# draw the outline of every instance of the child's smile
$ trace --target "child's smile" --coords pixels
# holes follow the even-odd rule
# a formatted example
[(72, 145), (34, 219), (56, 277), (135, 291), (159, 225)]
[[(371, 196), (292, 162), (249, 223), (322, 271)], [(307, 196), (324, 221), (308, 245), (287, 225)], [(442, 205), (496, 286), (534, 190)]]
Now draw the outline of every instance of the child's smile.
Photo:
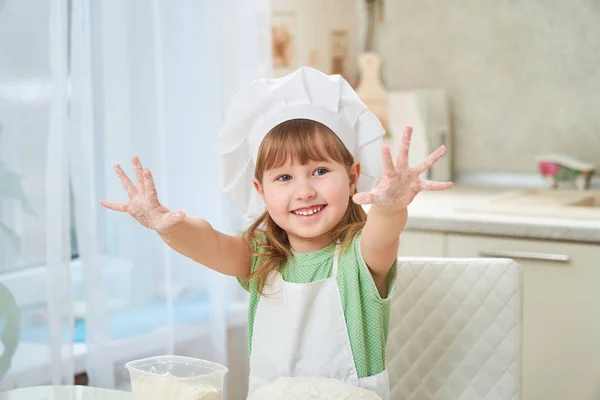
[(291, 213), (296, 215), (302, 218), (307, 219), (316, 218), (318, 214), (326, 208), (327, 204), (323, 204), (319, 205), (301, 208), (291, 211)]

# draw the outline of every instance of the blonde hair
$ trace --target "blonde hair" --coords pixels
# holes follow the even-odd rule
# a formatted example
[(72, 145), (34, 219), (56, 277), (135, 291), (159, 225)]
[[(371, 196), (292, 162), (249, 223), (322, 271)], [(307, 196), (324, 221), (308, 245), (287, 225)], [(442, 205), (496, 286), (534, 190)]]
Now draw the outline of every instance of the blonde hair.
[[(259, 149), (254, 175), (257, 180), (262, 183), (263, 173), (267, 170), (280, 167), (290, 160), (304, 165), (311, 161), (334, 161), (345, 165), (349, 172), (354, 162), (354, 158), (334, 132), (324, 125), (316, 121), (304, 119), (292, 119), (284, 122), (274, 127), (265, 137)], [(288, 257), (292, 256), (287, 233), (274, 222), (266, 210), (246, 231), (244, 236), (252, 250), (254, 256), (258, 257), (259, 266), (251, 273), (250, 278), (258, 277), (258, 290), (261, 294), (268, 275), (271, 271), (280, 270), (285, 267)], [(345, 214), (332, 232), (334, 241), (339, 241), (343, 250), (347, 249), (357, 232), (363, 228), (367, 215), (361, 206), (354, 203), (349, 196), (348, 201), (348, 207)], [(255, 244), (259, 250), (254, 249)]]

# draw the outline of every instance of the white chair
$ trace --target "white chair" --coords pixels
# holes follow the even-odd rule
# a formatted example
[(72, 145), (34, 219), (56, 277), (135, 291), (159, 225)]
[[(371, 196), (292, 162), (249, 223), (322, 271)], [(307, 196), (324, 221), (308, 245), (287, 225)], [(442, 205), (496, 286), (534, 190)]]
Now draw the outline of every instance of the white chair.
[(387, 365), (390, 377), (391, 399), (440, 400), (458, 399), (463, 400), (519, 400), (521, 345), (521, 274), (519, 265), (511, 259), (398, 258), (397, 292), (391, 304), (391, 317), (387, 353)]

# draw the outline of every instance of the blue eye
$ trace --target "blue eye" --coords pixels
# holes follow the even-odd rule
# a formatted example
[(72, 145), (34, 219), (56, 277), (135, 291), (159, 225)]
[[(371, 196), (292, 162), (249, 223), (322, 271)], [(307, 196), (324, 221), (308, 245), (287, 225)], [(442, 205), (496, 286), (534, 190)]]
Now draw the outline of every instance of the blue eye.
[(330, 171), (326, 170), (328, 169), (323, 168), (319, 168), (315, 170), (314, 175), (320, 176), (325, 174)]
[(282, 175), (277, 178), (277, 181), (279, 181), (283, 182), (291, 180), (293, 178), (289, 175)]

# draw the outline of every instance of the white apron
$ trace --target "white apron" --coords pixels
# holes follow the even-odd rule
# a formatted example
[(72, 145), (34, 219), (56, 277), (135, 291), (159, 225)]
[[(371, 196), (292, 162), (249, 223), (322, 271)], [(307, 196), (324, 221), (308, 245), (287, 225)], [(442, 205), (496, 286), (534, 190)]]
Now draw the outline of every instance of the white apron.
[(250, 359), (250, 393), (256, 389), (281, 377), (310, 376), (333, 378), (358, 386), (376, 393), (384, 400), (389, 400), (389, 382), (386, 370), (376, 375), (358, 379), (343, 311), (337, 280), (339, 249), (339, 244), (335, 251), (332, 274), (330, 278), (310, 283), (297, 283), (285, 282), (280, 272), (273, 272), (268, 278), (256, 310), (252, 340), (252, 347)]

